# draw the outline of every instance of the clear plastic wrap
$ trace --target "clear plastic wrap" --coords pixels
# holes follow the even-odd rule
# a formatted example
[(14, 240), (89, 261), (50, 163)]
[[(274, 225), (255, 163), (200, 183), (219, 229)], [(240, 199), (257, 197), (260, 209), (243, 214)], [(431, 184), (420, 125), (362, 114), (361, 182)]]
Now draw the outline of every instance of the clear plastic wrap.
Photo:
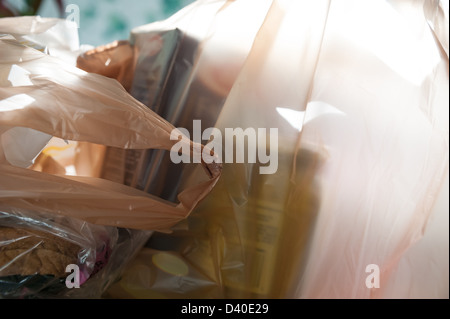
[[(98, 298), (102, 295), (106, 288), (116, 281), (125, 266), (134, 256), (151, 235), (152, 231), (141, 231), (90, 224), (74, 218), (56, 216), (51, 212), (46, 213), (26, 210), (15, 210), (0, 204), (0, 298), (19, 298), (23, 299), (36, 298)], [(77, 267), (78, 282), (81, 286), (73, 288), (76, 280), (69, 277), (74, 269), (67, 266)]]

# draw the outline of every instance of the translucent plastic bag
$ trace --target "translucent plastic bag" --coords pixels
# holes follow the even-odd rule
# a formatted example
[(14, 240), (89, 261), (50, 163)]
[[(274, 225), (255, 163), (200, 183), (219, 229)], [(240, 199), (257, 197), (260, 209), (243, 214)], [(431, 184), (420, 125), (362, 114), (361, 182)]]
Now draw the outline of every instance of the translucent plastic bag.
[[(61, 298), (65, 297), (98, 298), (118, 277), (123, 269), (154, 231), (170, 231), (171, 227), (188, 216), (194, 207), (210, 192), (220, 175), (220, 165), (201, 163), (205, 170), (205, 178), (202, 182), (188, 187), (178, 194), (176, 202), (169, 202), (117, 183), (99, 178), (104, 164), (103, 159), (106, 147), (147, 149), (152, 148), (170, 149), (177, 142), (187, 144), (188, 156), (206, 149), (186, 138), (175, 142), (169, 138), (175, 128), (130, 96), (118, 82), (99, 75), (89, 74), (55, 56), (63, 56), (69, 60), (78, 54), (77, 39), (72, 43), (74, 28), (64, 20), (33, 17), (0, 19), (0, 33), (9, 33), (0, 37), (0, 296), (6, 298)], [(71, 289), (65, 284), (68, 275), (66, 268), (69, 264), (78, 267), (81, 289)]]
[[(1, 88), (1, 99), (0, 128), (4, 136), (9, 129), (17, 127), (24, 127), (67, 140), (83, 141), (120, 148), (160, 148), (169, 150), (177, 141), (170, 140), (170, 135), (174, 127), (130, 96), (117, 81), (94, 74), (90, 74), (64, 63), (58, 59), (44, 54), (34, 49), (19, 44), (13, 39), (1, 38), (3, 71), (10, 74), (16, 83), (4, 79)], [(89, 222), (117, 226), (142, 229), (164, 230), (187, 216), (189, 212), (212, 188), (220, 174), (220, 165), (203, 164), (210, 179), (200, 185), (196, 185), (179, 194), (180, 204), (174, 205), (122, 186), (104, 180), (79, 176), (52, 176), (10, 165), (4, 155), (9, 151), (3, 146), (14, 147), (13, 143), (9, 140), (0, 148), (3, 195), (7, 191), (14, 192), (12, 196), (2, 196), (2, 203), (16, 207), (33, 208), (58, 206), (57, 213), (70, 215)], [(188, 143), (190, 150), (202, 152), (203, 148), (192, 146), (189, 140), (183, 138), (182, 143)], [(109, 199), (110, 206), (105, 207), (105, 199)], [(20, 145), (21, 140), (15, 142)]]
[[(202, 273), (194, 283), (198, 289), (184, 290), (183, 282), (193, 283), (189, 272), (175, 280), (165, 281), (169, 287), (156, 280), (141, 286), (132, 281), (118, 283), (127, 289), (115, 290), (116, 296), (196, 297), (206, 287), (219, 287), (219, 296), (226, 298), (254, 297), (287, 298), (381, 298), (448, 297), (448, 227), (425, 226), (430, 222), (448, 219), (448, 199), (443, 195), (448, 181), (448, 3), (443, 1), (279, 1), (198, 1), (167, 20), (133, 30), (130, 43), (140, 48), (138, 39), (146, 35), (149, 47), (156, 32), (179, 29), (186, 36), (196, 38), (199, 44), (191, 63), (178, 77), (184, 79), (176, 89), (183, 93), (174, 105), (179, 112), (185, 110), (187, 98), (203, 74), (218, 74), (217, 79), (226, 79), (224, 104), (220, 104), (214, 126), (224, 132), (226, 128), (277, 128), (279, 135), (278, 170), (274, 175), (258, 175), (259, 163), (225, 163), (222, 177), (212, 192), (183, 223), (178, 224), (171, 238), (178, 238), (177, 244), (169, 247), (150, 241), (147, 248), (168, 252), (182, 261)], [(153, 278), (155, 263), (149, 257), (147, 267), (140, 267), (142, 278)], [(179, 185), (199, 180), (198, 172), (187, 170)], [(221, 48), (240, 48), (237, 55), (220, 55)], [(220, 74), (234, 64), (233, 76), (221, 78)], [(188, 123), (196, 117), (185, 113), (181, 120)], [(153, 53), (133, 56), (140, 62)], [(134, 69), (134, 75), (148, 69)]]

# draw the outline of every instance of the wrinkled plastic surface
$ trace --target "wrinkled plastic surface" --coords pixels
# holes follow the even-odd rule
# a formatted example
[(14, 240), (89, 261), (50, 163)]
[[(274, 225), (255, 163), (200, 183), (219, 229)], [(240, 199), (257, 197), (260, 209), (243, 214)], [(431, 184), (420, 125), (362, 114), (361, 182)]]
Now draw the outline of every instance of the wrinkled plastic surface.
[[(61, 60), (20, 44), (14, 39), (6, 37), (0, 39), (1, 50), (2, 73), (9, 74), (13, 73), (13, 81), (2, 77), (1, 98), (0, 129), (2, 133), (10, 128), (24, 127), (67, 140), (81, 141), (121, 148), (135, 148), (139, 149), (158, 148), (169, 150), (177, 142), (170, 140), (170, 134), (174, 127), (130, 96), (117, 81), (86, 72), (66, 64)], [(3, 143), (0, 147), (0, 160), (2, 179), (2, 201), (14, 207), (34, 208), (58, 207), (55, 212), (76, 217), (92, 223), (149, 230), (166, 230), (189, 214), (195, 205), (211, 190), (220, 174), (220, 166), (203, 164), (208, 179), (199, 185), (193, 185), (178, 195), (179, 205), (173, 204), (104, 180), (78, 176), (67, 178), (55, 175), (48, 175), (10, 165), (4, 156), (7, 152)], [(187, 139), (183, 139), (181, 143), (187, 143), (191, 152), (201, 152), (204, 148), (196, 147)], [(105, 200), (111, 205), (105, 206)]]
[(13, 36), (20, 43), (56, 57), (72, 65), (75, 65), (76, 58), (82, 51), (92, 47), (88, 45), (79, 46), (78, 27), (75, 22), (66, 19), (44, 18), (37, 16), (24, 16), (22, 17), (2, 18), (0, 21), (0, 33)]
[[(448, 145), (448, 2), (444, 1), (199, 1), (181, 11), (169, 19), (132, 30), (131, 43), (141, 47), (136, 39), (147, 37), (148, 48), (154, 48), (155, 34), (177, 29), (211, 50), (196, 51), (195, 58), (179, 76), (181, 86), (164, 88), (184, 92), (169, 114), (180, 114), (187, 108), (185, 102), (202, 70), (228, 83), (221, 90), (226, 97), (214, 122), (217, 128), (278, 128), (279, 132), (279, 164), (277, 173), (263, 176), (257, 173), (258, 164), (224, 164), (222, 177), (212, 192), (186, 220), (178, 224), (173, 234), (158, 242), (158, 236), (152, 236), (147, 248), (118, 284), (109, 291), (109, 297), (139, 298), (210, 297), (202, 289), (213, 288), (212, 296), (231, 298), (253, 297), (300, 298), (448, 298), (448, 221)], [(165, 271), (164, 276), (158, 275), (160, 271), (181, 264), (180, 260), (193, 270), (181, 275)], [(379, 288), (370, 288), (373, 265), (379, 268)], [(155, 264), (153, 257), (160, 252), (171, 254), (164, 266)], [(221, 49), (229, 47), (242, 48), (237, 55), (220, 55)], [(189, 123), (196, 118), (187, 113), (170, 119)], [(181, 182), (199, 180), (199, 172), (189, 172)], [(134, 59), (142, 61), (155, 54), (143, 51)], [(145, 79), (136, 79), (131, 87), (145, 87)], [(230, 76), (224, 76), (234, 62), (236, 67)], [(220, 83), (209, 77), (211, 85)]]
[[(0, 298), (99, 298), (119, 276), (127, 264), (144, 244), (155, 230), (166, 231), (189, 214), (193, 208), (212, 188), (220, 175), (220, 165), (201, 164), (205, 169), (205, 178), (202, 184), (192, 185), (178, 196), (178, 203), (173, 203), (100, 178), (103, 167), (106, 145), (121, 148), (156, 148), (169, 149), (175, 142), (168, 137), (174, 127), (128, 95), (119, 83), (101, 76), (89, 74), (72, 66), (78, 53), (76, 28), (60, 19), (43, 19), (39, 17), (23, 17), (15, 19), (0, 19), (0, 37), (0, 287)], [(65, 269), (69, 265), (79, 266), (81, 288), (67, 288), (65, 282), (70, 273)], [(202, 151), (203, 147), (197, 146), (187, 139), (183, 139), (192, 153)]]
[[(150, 237), (152, 231), (141, 231), (90, 224), (73, 218), (59, 217), (51, 213), (22, 210), (14, 210), (10, 213), (4, 211), (5, 206), (1, 203), (0, 208), (0, 298), (99, 298), (108, 286), (112, 284), (118, 277), (126, 264)], [(76, 277), (80, 287), (69, 287), (75, 283)], [(78, 267), (75, 274), (74, 268), (66, 269), (67, 266)], [(11, 211), (10, 206), (5, 209)]]

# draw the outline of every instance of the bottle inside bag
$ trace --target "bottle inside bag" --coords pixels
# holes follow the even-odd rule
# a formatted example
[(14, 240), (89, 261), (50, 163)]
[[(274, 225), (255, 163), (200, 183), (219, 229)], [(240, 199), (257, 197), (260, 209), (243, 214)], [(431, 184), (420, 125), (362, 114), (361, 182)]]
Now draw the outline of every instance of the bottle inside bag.
[(317, 175), (321, 161), (321, 155), (317, 152), (302, 147), (296, 155), (288, 152), (280, 152), (277, 172), (273, 174), (260, 174), (261, 164), (257, 163), (251, 166), (250, 178), (246, 181), (244, 165), (232, 164), (224, 164), (223, 177), (209, 197), (200, 206), (197, 211), (206, 221), (205, 231), (209, 236), (210, 248), (209, 252), (223, 285), (225, 298), (291, 298), (302, 275), (302, 263), (307, 253), (308, 244), (319, 209), (319, 190)]

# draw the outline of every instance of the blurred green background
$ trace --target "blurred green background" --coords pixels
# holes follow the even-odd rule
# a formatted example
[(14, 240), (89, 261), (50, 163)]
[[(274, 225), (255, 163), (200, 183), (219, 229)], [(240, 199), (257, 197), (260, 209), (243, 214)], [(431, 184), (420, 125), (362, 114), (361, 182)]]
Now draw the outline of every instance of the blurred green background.
[(66, 13), (67, 5), (74, 4), (78, 6), (80, 14), (79, 32), (80, 44), (88, 44), (96, 46), (103, 44), (109, 43), (115, 40), (128, 39), (131, 29), (138, 26), (165, 19), (185, 6), (195, 1), (193, 0), (85, 0), (0, 0), (0, 17), (24, 15), (39, 15), (43, 17), (56, 17), (65, 18), (70, 15), (71, 11)]

